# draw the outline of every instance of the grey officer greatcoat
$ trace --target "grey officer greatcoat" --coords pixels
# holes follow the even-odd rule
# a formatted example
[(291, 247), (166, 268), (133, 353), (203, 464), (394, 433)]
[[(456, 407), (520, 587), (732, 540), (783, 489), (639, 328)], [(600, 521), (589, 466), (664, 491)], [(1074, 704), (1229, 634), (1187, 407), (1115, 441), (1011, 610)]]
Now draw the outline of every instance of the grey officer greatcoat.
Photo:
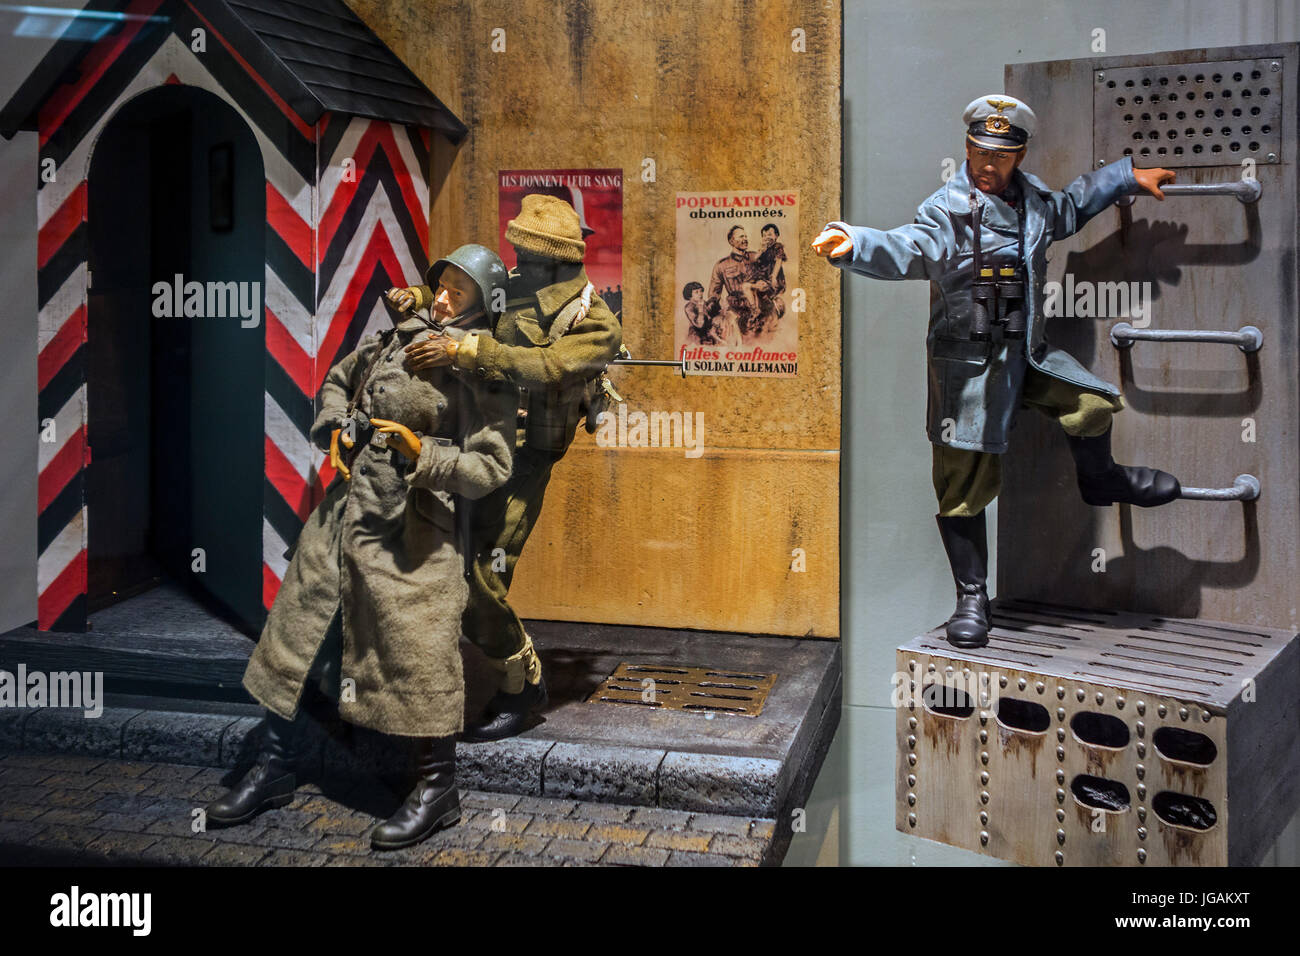
[[(1047, 248), (1052, 241), (1069, 237), (1118, 198), (1138, 192), (1131, 157), (1079, 177), (1062, 190), (1054, 192), (1036, 176), (1017, 170), (1014, 175), (1025, 211), (1025, 253), (1028, 294), (1026, 338), (1006, 339), (996, 330), (990, 342), (971, 341), (973, 254), (972, 187), (966, 162), (947, 184), (922, 203), (913, 223), (887, 231), (835, 222), (827, 226), (843, 229), (853, 241), (853, 252), (831, 262), (858, 273), (880, 279), (928, 279), (932, 282), (931, 311), (927, 342), (929, 374), (927, 430), (931, 442), (980, 452), (1005, 453), (1028, 367), (1083, 388), (1117, 397), (1119, 390), (1084, 369), (1069, 353), (1051, 346), (1045, 339), (1044, 288)], [(1017, 212), (1003, 199), (974, 190), (975, 203), (982, 205), (981, 255), (1002, 250), (1014, 255), (1018, 239)]]
[(346, 683), (338, 711), (347, 721), (399, 736), (446, 737), (463, 729), (464, 688), (459, 642), (462, 614), (468, 595), (462, 550), (455, 531), (455, 495), (476, 500), (504, 484), (511, 471), (518, 398), (516, 390), (462, 382), (446, 367), (410, 372), (402, 349), (428, 327), (416, 319), (406, 319), (384, 338), (373, 336), (331, 370), (321, 390), (321, 408), (309, 438), (325, 451), (372, 359), (378, 358), (357, 403), (363, 415), (402, 423), (422, 438), (420, 456), (411, 464), (395, 450), (366, 443), (350, 465), (351, 481), (337, 475), (304, 527), (265, 626), (242, 683), (257, 700), (287, 720), (296, 712), (304, 683), (336, 609), (341, 612), (342, 650), (340, 677)]

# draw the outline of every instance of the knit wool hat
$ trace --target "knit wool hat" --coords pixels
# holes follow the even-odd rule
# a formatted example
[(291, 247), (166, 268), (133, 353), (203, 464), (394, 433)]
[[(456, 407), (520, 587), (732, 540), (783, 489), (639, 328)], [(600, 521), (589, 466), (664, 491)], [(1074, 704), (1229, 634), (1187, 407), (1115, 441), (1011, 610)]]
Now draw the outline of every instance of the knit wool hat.
[(523, 197), (519, 215), (508, 222), (505, 235), (507, 241), (517, 248), (542, 256), (564, 262), (580, 263), (584, 260), (586, 244), (583, 240), (579, 216), (572, 205), (557, 197), (540, 194), (530, 194)]

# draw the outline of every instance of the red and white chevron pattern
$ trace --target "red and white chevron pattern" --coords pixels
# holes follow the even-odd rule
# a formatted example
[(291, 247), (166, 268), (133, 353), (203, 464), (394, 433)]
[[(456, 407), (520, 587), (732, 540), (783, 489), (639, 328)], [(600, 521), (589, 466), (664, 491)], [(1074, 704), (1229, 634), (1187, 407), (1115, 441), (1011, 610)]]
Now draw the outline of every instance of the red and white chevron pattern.
[[(78, 260), (38, 311), (39, 381), (42, 396), (67, 395), (52, 412), (54, 442), (40, 442), (38, 494), (42, 528), (38, 565), (38, 627), (43, 630), (84, 630), (89, 516), (82, 489), (88, 456), (85, 437), (88, 419), (83, 352), (87, 337), (86, 233), (88, 174), (92, 150), (100, 132), (125, 102), (148, 90), (171, 82), (200, 87), (222, 98), (248, 123), (260, 147), (265, 170), (268, 244), (275, 238), (314, 279), (314, 301), (302, 301), (276, 271), (269, 255), (264, 280), (267, 354), (292, 385), (292, 394), (266, 393), (264, 450), (267, 481), (263, 528), (263, 601), (269, 608), (285, 571), (284, 552), (333, 475), (284, 406), (315, 398), (329, 367), (365, 332), (382, 327), (388, 320), (375, 298), (377, 288), (419, 281), (427, 264), (428, 190), (426, 173), (404, 126), (366, 119), (326, 116), (314, 127), (301, 120), (189, 0), (137, 0), (126, 12), (145, 16), (161, 11), (172, 14), (173, 30), (90, 123), (82, 116), (80, 139), (69, 148), (58, 137), (90, 92), (130, 53), (135, 26), (90, 46), (79, 63), (79, 78), (58, 88), (42, 106), (38, 119), (42, 158), (56, 156), (56, 175), (38, 194), (38, 273), (56, 257)], [(328, 157), (319, 157), (313, 183), (291, 163), (285, 144), (298, 145), (304, 138), (318, 148), (327, 139), (334, 144)], [(222, 71), (243, 71), (260, 91), (257, 102), (240, 102), (223, 83)], [(205, 24), (218, 44), (201, 58), (182, 40), (195, 22)], [(330, 122), (347, 124), (338, 138), (325, 136)], [(430, 132), (417, 130), (427, 156)], [(328, 276), (322, 279), (322, 263), (329, 263)]]

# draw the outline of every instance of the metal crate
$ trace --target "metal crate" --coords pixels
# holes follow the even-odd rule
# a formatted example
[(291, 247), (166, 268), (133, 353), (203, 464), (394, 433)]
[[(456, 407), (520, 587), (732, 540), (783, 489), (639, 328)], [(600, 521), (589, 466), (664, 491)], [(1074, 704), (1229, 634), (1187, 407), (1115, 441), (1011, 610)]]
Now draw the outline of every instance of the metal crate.
[(939, 628), (898, 648), (898, 706), (897, 828), (904, 832), (1028, 865), (1065, 866), (1253, 865), (1267, 851), (1294, 811), (1300, 794), (1300, 752), (1295, 731), (1300, 714), (1300, 639), (1290, 632), (1146, 615), (1057, 607), (1030, 602), (998, 601), (993, 608), (994, 627), (987, 648), (961, 651), (947, 644)]

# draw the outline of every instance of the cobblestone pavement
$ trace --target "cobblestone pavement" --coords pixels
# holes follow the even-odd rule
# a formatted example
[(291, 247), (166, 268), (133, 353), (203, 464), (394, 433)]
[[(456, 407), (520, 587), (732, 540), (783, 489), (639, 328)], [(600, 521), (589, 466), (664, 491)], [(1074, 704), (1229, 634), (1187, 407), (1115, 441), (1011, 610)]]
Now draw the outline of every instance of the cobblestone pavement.
[(461, 790), (462, 822), (409, 849), (379, 853), (369, 849), (369, 829), (398, 806), (404, 794), (394, 794), (373, 780), (324, 790), (312, 783), (303, 784), (290, 807), (265, 812), (245, 826), (192, 833), (195, 810), (225, 791), (221, 781), (230, 770), (64, 755), (0, 753), (0, 864), (129, 865), (382, 865), (489, 866), (532, 865), (755, 866), (771, 860), (775, 824), (774, 820)]

